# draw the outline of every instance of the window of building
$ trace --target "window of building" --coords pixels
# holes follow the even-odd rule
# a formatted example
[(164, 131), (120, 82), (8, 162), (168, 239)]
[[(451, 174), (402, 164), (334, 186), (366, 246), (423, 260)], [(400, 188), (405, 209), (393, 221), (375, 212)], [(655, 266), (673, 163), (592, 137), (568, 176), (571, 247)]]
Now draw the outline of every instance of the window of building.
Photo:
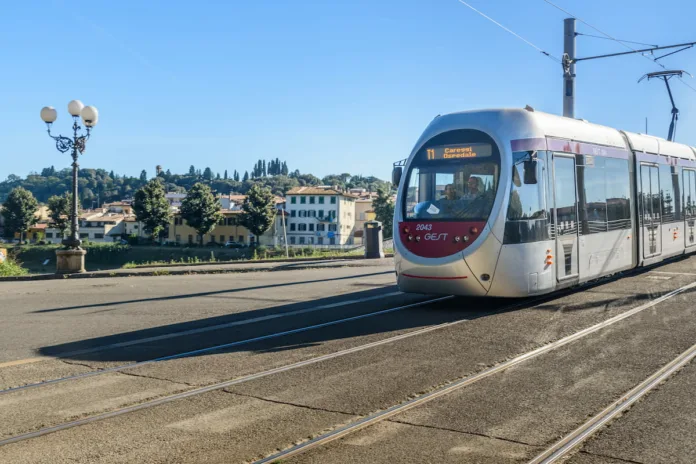
[(193, 243), (193, 235), (189, 234), (188, 237), (188, 243), (191, 244)]
[(87, 233), (80, 233), (80, 239), (87, 239), (89, 238), (89, 234)]
[(311, 204), (315, 204), (316, 198), (317, 197), (311, 196), (309, 198), (309, 203)]
[(318, 240), (317, 241), (319, 245), (323, 245), (323, 239), (324, 241), (323, 237), (318, 237)]
[(138, 230), (139, 226), (136, 224), (134, 224), (133, 228), (135, 229), (133, 230)]
[(291, 204), (296, 204), (297, 197), (293, 196), (291, 198)]
[(310, 217), (316, 217), (317, 215), (317, 211), (315, 210), (310, 210), (309, 213)]
[(53, 238), (53, 233), (49, 232), (48, 231), (45, 235), (46, 238)]
[(244, 237), (243, 235), (239, 235), (238, 240), (238, 242), (243, 244), (244, 242), (245, 244)]
[(296, 237), (292, 236), (294, 237), (290, 237), (290, 243), (291, 245), (295, 245), (296, 243)]
[(225, 237), (225, 235), (220, 235), (220, 243), (224, 243), (226, 242)]
[[(175, 217), (174, 222), (175, 225), (178, 226), (183, 225), (183, 218), (179, 217)], [(137, 226), (134, 227), (137, 228)]]
[(336, 196), (331, 196), (330, 199), (331, 197), (330, 203), (332, 204), (336, 204)]
[(321, 196), (319, 198), (319, 204), (324, 204), (325, 200), (325, 197)]
[(317, 224), (317, 231), (321, 232), (325, 231), (325, 224)]
[(314, 237), (309, 237), (308, 239), (308, 243), (310, 244), (314, 244)]
[(301, 224), (298, 224), (298, 230), (301, 231), (307, 231), (307, 224), (303, 223), (299, 223)]
[(300, 199), (300, 203), (302, 204), (306, 204), (306, 198), (305, 196), (301, 196)]
[(309, 224), (309, 231), (312, 232), (314, 231), (314, 224)]
[(299, 236), (299, 244), (301, 245), (305, 244), (305, 237), (301, 236), (300, 238)]
[(323, 210), (318, 210), (318, 216), (319, 218), (323, 218), (324, 216), (324, 210), (322, 209)]
[(335, 224), (329, 224), (329, 229), (327, 229), (331, 232), (336, 232), (337, 230), (337, 225)]
[(296, 217), (297, 213), (296, 215), (297, 211), (295, 210), (291, 210), (290, 215), (290, 217)]
[(181, 241), (181, 235), (178, 235), (178, 233), (175, 237), (175, 241), (178, 243), (182, 242)]
[(104, 238), (104, 234), (102, 233), (95, 233), (94, 236), (95, 239), (102, 239)]
[(296, 229), (296, 225), (295, 223), (291, 223), (290, 226), (290, 231), (295, 231)]

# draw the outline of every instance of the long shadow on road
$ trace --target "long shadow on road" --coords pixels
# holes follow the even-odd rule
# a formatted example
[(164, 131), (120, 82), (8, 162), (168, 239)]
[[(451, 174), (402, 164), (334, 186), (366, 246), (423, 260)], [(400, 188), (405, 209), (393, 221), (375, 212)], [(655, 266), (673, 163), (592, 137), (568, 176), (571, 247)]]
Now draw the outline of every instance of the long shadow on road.
[(291, 282), (238, 288), (214, 291), (183, 294), (167, 296), (116, 301), (114, 302), (97, 303), (54, 308), (45, 309), (33, 311), (34, 314), (51, 313), (71, 310), (117, 306), (130, 304), (147, 303), (162, 301), (172, 301), (184, 299), (236, 293), (240, 292), (301, 285), (354, 279), (389, 274), (393, 274), (393, 270), (375, 273), (359, 274), (341, 277), (303, 281)]

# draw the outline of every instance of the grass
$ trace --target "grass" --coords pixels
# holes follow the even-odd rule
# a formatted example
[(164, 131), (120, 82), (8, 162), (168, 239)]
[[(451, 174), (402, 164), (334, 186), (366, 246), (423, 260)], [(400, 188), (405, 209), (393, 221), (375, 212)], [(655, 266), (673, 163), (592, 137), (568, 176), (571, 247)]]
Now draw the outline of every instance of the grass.
[(9, 258), (4, 261), (0, 263), (0, 277), (5, 277), (20, 276), (27, 275), (29, 272), (13, 259)]

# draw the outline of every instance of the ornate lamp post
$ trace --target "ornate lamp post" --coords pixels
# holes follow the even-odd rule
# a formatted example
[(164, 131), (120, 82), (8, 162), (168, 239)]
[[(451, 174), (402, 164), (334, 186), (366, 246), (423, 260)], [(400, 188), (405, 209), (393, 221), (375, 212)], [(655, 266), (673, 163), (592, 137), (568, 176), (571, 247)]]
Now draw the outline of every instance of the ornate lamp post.
[[(78, 210), (78, 156), (84, 152), (86, 143), (90, 136), (91, 129), (98, 123), (98, 110), (92, 106), (84, 106), (80, 100), (73, 100), (68, 105), (68, 111), (73, 118), (73, 138), (51, 135), (51, 125), (57, 118), (57, 111), (52, 107), (44, 107), (41, 111), (41, 118), (47, 125), (49, 136), (55, 140), (57, 150), (62, 153), (70, 151), (73, 159), (72, 186), (71, 225), (70, 236), (62, 242), (66, 249), (57, 251), (57, 273), (66, 273), (84, 272), (84, 256), (86, 252), (81, 247), (81, 241), (79, 237)], [(85, 133), (81, 133), (82, 127), (77, 123), (80, 116), (85, 127)]]

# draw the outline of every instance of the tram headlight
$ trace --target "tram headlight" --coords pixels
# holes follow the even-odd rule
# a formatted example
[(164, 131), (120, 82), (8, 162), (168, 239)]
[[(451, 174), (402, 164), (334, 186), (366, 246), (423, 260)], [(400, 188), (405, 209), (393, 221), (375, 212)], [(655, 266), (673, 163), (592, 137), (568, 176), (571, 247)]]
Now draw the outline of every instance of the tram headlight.
[(412, 235), (408, 235), (407, 239), (409, 240), (407, 241), (411, 241), (413, 240), (413, 236)]
[(416, 242), (420, 242), (420, 236), (416, 236), (415, 239)]
[(461, 241), (461, 238), (459, 236), (455, 236), (454, 238), (454, 242), (457, 243)]
[(479, 231), (477, 227), (471, 227), (470, 229), (470, 233), (473, 235), (477, 234)]
[(469, 238), (467, 235), (464, 235), (462, 238), (462, 239), (464, 242), (468, 242)]

